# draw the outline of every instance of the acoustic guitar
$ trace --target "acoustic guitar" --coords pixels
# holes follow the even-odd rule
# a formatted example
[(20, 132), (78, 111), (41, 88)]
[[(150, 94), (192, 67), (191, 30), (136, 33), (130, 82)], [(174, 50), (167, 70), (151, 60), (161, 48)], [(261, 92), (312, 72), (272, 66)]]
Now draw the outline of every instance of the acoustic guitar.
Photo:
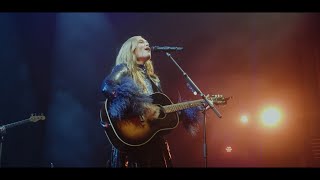
[[(129, 150), (133, 147), (137, 148), (144, 145), (150, 141), (156, 134), (160, 134), (164, 135), (169, 133), (173, 129), (177, 127), (179, 123), (178, 111), (190, 108), (207, 104), (204, 99), (195, 100), (191, 101), (183, 102), (175, 104), (170, 100), (168, 96), (162, 93), (156, 92), (149, 96), (153, 99), (153, 104), (160, 107), (160, 116), (156, 119), (146, 119), (141, 116), (130, 116), (119, 119), (120, 118), (112, 118), (109, 116), (108, 109), (110, 102), (106, 99), (100, 111), (100, 117), (101, 121), (105, 123), (104, 129), (110, 143), (115, 147), (120, 150), (125, 151)], [(226, 104), (231, 97), (225, 98), (221, 95), (213, 95), (211, 96), (207, 96), (209, 101), (216, 105), (221, 105)]]

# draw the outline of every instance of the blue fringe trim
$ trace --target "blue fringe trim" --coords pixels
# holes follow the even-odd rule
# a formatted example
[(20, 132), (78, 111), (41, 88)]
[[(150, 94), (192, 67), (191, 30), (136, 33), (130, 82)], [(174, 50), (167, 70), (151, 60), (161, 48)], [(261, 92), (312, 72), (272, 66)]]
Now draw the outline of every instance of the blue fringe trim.
[(197, 134), (199, 131), (200, 127), (200, 123), (203, 118), (203, 113), (202, 115), (201, 110), (204, 108), (201, 106), (196, 106), (198, 107), (189, 108), (181, 111), (181, 115), (180, 115), (182, 123), (184, 127), (187, 131), (187, 132), (193, 136)]
[(132, 110), (132, 113), (137, 114), (142, 114), (143, 112), (143, 103), (152, 103), (152, 99), (150, 96), (143, 94), (141, 88), (138, 87), (135, 83), (131, 77), (123, 77), (119, 85), (116, 85), (111, 89), (115, 89), (111, 92), (113, 92), (113, 98), (111, 98), (111, 102), (109, 105), (109, 115), (113, 118), (121, 118), (125, 115), (124, 114), (128, 109)]

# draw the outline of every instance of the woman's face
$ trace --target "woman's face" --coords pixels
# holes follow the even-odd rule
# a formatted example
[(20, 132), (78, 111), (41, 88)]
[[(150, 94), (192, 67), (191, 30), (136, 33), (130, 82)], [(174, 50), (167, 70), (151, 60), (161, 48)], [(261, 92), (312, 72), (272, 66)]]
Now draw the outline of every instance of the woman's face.
[(134, 53), (136, 56), (138, 65), (139, 64), (144, 64), (146, 61), (151, 59), (151, 48), (149, 47), (149, 43), (144, 39), (141, 37), (138, 38), (138, 43), (136, 48), (135, 48)]

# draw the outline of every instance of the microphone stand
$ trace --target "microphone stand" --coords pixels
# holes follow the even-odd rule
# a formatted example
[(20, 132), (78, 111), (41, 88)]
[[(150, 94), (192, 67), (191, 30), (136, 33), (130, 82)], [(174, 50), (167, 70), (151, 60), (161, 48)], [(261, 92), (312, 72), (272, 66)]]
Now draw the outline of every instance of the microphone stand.
[(0, 167), (1, 169), (2, 159), (2, 145), (4, 141), (4, 135), (6, 131), (5, 126), (0, 126), (0, 133), (1, 137), (0, 142)]
[(206, 136), (206, 110), (210, 108), (210, 110), (211, 108), (220, 119), (222, 116), (214, 106), (213, 103), (208, 100), (207, 96), (205, 96), (202, 92), (191, 79), (188, 75), (188, 74), (183, 71), (183, 70), (179, 65), (172, 57), (167, 51), (166, 54), (171, 60), (172, 60), (182, 73), (184, 77), (188, 84), (186, 85), (190, 85), (193, 90), (198, 94), (207, 102), (208, 106), (206, 106), (202, 113), (203, 113), (204, 117), (203, 126), (204, 130), (203, 131), (203, 145), (204, 153), (203, 155), (205, 163), (205, 167), (207, 167), (207, 153)]

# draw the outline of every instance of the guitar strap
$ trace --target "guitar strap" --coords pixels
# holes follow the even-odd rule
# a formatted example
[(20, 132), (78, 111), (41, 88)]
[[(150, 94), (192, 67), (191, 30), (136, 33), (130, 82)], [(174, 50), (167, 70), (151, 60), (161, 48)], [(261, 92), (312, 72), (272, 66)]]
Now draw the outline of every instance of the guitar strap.
[(142, 72), (145, 76), (151, 83), (152, 88), (153, 92), (161, 92), (161, 93), (163, 92), (161, 87), (160, 82), (157, 86), (157, 83), (152, 80), (154, 79), (150, 78), (150, 76), (146, 73), (146, 69), (144, 65), (139, 65), (138, 67), (140, 68)]
[(151, 79), (148, 75), (147, 77), (150, 81), (152, 85), (152, 88), (154, 92), (161, 92), (162, 93), (163, 92), (160, 86), (160, 83), (158, 87), (157, 85), (152, 79), (152, 77)]

